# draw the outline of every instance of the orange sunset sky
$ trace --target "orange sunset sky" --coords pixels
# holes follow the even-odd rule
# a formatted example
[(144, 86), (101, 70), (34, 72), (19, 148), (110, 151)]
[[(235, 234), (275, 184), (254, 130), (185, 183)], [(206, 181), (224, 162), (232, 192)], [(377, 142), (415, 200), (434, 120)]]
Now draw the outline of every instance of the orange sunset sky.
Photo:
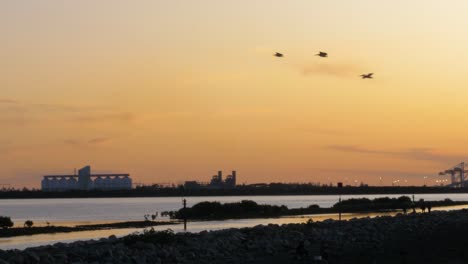
[[(402, 0), (386, 1), (364, 0), (288, 0), (210, 0), (188, 1), (176, 0), (118, 1), (13, 0), (0, 2), (0, 184), (11, 184), (16, 187), (39, 187), (42, 174), (72, 173), (73, 169), (89, 164), (97, 172), (129, 172), (137, 183), (181, 182), (192, 179), (206, 181), (218, 170), (237, 170), (239, 183), (274, 182), (361, 182), (390, 185), (396, 179), (403, 185), (424, 184), (423, 176), (429, 176), (428, 184), (433, 184), (438, 172), (465, 160), (468, 144), (468, 47), (468, 2), (464, 0)], [(358, 75), (374, 71), (374, 80), (362, 80)], [(328, 52), (329, 58), (314, 56), (320, 50)], [(284, 59), (271, 56), (277, 51), (285, 54)]]

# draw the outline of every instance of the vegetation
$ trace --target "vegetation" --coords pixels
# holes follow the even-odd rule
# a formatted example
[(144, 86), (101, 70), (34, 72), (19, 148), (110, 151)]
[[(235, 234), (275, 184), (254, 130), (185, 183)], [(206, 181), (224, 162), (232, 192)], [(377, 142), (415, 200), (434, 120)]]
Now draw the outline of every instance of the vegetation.
[[(59, 233), (63, 233), (83, 231), (89, 231), (107, 229), (130, 228), (144, 228), (154, 226), (179, 224), (179, 222), (173, 221), (134, 221), (111, 223), (102, 224), (86, 225), (80, 225), (73, 227), (48, 225), (48, 226), (33, 227), (33, 222), (29, 220), (25, 222), (23, 227), (9, 228), (5, 228), (0, 230), (0, 237), (10, 237), (27, 235), (42, 234)], [(27, 222), (29, 221), (31, 222), (29, 227)]]
[(31, 228), (33, 225), (34, 224), (33, 221), (29, 220), (27, 220), (26, 222), (25, 220), (24, 227)]
[(258, 205), (256, 202), (248, 200), (242, 200), (244, 201), (233, 203), (228, 203), (222, 204), (218, 202), (203, 202), (196, 204), (190, 208), (183, 208), (176, 212), (173, 217), (179, 219), (188, 218), (186, 219), (200, 218), (213, 219), (236, 218), (243, 217), (241, 218), (258, 217), (275, 217), (286, 213), (288, 209), (286, 206), (264, 205)]
[(208, 220), (221, 219), (252, 218), (277, 217), (284, 215), (297, 215), (315, 213), (321, 210), (318, 205), (312, 205), (307, 208), (289, 209), (285, 206), (269, 205), (260, 205), (253, 201), (249, 200), (245, 200), (238, 202), (221, 204), (220, 202), (201, 202), (190, 208), (183, 208), (177, 211), (163, 212), (162, 215), (170, 216), (171, 218), (180, 219), (204, 219)]
[(2, 216), (0, 216), (0, 227), (5, 230), (6, 229), (13, 227), (14, 223), (12, 221), (10, 217)]
[(412, 206), (412, 202), (409, 196), (402, 196), (398, 198), (390, 198), (386, 197), (380, 198), (376, 198), (372, 200), (365, 198), (355, 199), (351, 199), (345, 200), (340, 203), (336, 203), (332, 208), (346, 212), (372, 211), (387, 210), (397, 210), (401, 209), (403, 210), (408, 209)]
[(156, 244), (165, 244), (172, 243), (175, 241), (176, 237), (173, 231), (174, 230), (169, 229), (162, 231), (155, 231), (153, 227), (149, 229), (145, 229), (142, 233), (136, 232), (124, 237), (123, 242), (127, 245), (131, 245), (136, 243), (139, 242), (151, 243)]
[(406, 213), (409, 208), (426, 208), (438, 206), (446, 206), (464, 204), (468, 204), (468, 202), (454, 202), (448, 199), (442, 201), (424, 202), (423, 200), (413, 204), (412, 200), (407, 196), (402, 196), (398, 198), (378, 198), (371, 200), (366, 198), (345, 200), (335, 204), (330, 208), (321, 208), (317, 205), (313, 204), (305, 208), (296, 208), (290, 209), (284, 205), (280, 206), (272, 205), (260, 205), (253, 201), (248, 200), (244, 200), (240, 202), (222, 204), (219, 202), (203, 202), (196, 204), (190, 208), (183, 208), (177, 211), (162, 212), (161, 216), (168, 216), (174, 219), (193, 219), (204, 220), (227, 219), (250, 218), (256, 218), (275, 217), (291, 215), (324, 214), (324, 213), (353, 212), (370, 212), (403, 210)]
[(154, 212), (156, 213), (154, 214), (149, 215), (151, 214), (145, 214), (144, 217), (145, 221), (150, 221), (150, 217), (152, 221), (155, 221), (158, 216), (158, 212)]

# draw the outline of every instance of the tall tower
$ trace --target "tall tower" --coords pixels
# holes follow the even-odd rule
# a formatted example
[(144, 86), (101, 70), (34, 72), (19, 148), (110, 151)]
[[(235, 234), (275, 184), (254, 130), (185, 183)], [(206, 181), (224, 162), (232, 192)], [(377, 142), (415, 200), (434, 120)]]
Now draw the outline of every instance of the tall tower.
[(232, 172), (232, 177), (233, 185), (235, 188), (236, 184), (236, 172), (234, 169)]
[(217, 174), (219, 182), (222, 182), (222, 171), (218, 171), (218, 174)]
[(78, 170), (78, 185), (81, 190), (87, 190), (90, 188), (91, 178), (91, 169), (89, 165)]

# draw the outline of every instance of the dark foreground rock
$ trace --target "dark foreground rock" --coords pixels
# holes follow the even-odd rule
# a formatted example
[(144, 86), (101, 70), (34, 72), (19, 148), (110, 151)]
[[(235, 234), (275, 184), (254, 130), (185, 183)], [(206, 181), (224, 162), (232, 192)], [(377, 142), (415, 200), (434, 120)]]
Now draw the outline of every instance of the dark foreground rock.
[[(17, 250), (0, 251), (0, 263), (181, 263), (450, 263), (468, 263), (468, 210), (389, 217), (355, 219), (341, 222), (329, 220), (322, 222), (303, 224), (273, 225), (259, 226), (252, 228), (232, 229), (210, 232), (173, 234), (172, 232), (147, 232), (141, 235), (132, 235), (122, 238), (111, 237), (97, 241), (85, 241), (68, 244), (59, 243), (54, 245), (32, 248), (21, 251)], [(323, 260), (318, 260), (319, 255)]]

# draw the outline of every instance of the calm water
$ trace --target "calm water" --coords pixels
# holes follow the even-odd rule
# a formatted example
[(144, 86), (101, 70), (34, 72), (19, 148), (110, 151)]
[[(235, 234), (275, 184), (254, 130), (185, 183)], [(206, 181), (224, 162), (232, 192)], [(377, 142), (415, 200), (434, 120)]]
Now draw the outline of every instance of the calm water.
[[(0, 200), (0, 215), (10, 216), (17, 227), (29, 219), (34, 221), (35, 225), (45, 225), (46, 221), (54, 225), (68, 225), (135, 220), (143, 220), (144, 214), (179, 209), (182, 204), (182, 197), (158, 197), (156, 198), (101, 198), (79, 199), (22, 199)], [(307, 207), (312, 204), (317, 204), (321, 207), (330, 207), (338, 201), (338, 195), (308, 195), (306, 196), (245, 196), (223, 197), (186, 197), (188, 206), (204, 201), (234, 202), (244, 200), (253, 200), (260, 204), (285, 205), (291, 208)], [(113, 234), (122, 236), (142, 229), (117, 229), (109, 230), (79, 232), (64, 234), (50, 234), (8, 238), (0, 238), (0, 249), (17, 248), (22, 248), (58, 242), (68, 242), (86, 239), (95, 239)], [(213, 230), (237, 227), (248, 227), (263, 224), (279, 224), (305, 222), (310, 217), (287, 217), (283, 218), (236, 220), (201, 222), (189, 222), (189, 231), (194, 232), (205, 230)], [(468, 194), (417, 194), (415, 200), (423, 199), (427, 201), (449, 198), (458, 201), (468, 201)], [(371, 199), (379, 197), (398, 197), (402, 195), (343, 195), (341, 199), (360, 198), (365, 197)], [(182, 231), (183, 225), (159, 226), (159, 230), (170, 228), (176, 231)], [(313, 221), (318, 221), (329, 218), (335, 218), (335, 215), (312, 216)], [(349, 218), (355, 217), (370, 216), (360, 214), (348, 214)]]

